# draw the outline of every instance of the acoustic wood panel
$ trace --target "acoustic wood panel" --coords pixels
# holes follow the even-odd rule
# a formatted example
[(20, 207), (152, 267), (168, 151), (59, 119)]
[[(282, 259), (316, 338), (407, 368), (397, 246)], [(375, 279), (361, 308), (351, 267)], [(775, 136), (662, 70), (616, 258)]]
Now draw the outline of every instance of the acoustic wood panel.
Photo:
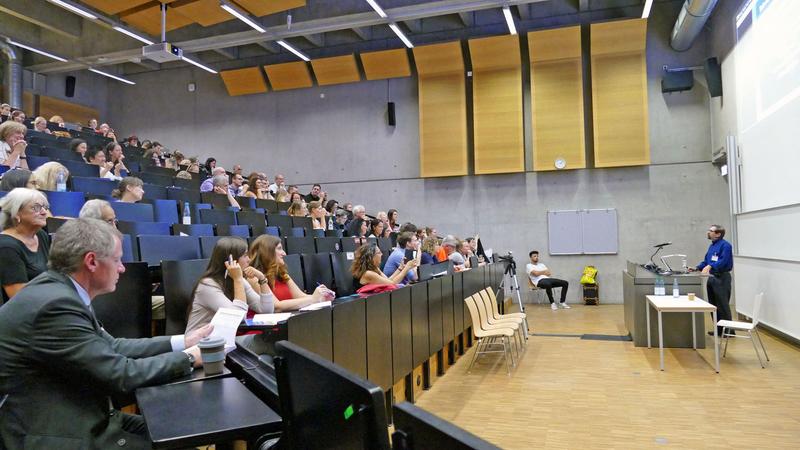
[(153, 1), (154, 0), (83, 0), (82, 3), (86, 4), (86, 5), (108, 14), (115, 15), (119, 13)]
[(285, 63), (264, 66), (267, 75), (272, 87), (276, 91), (311, 87), (313, 84), (306, 62), (302, 61)]
[(647, 78), (645, 57), (646, 19), (635, 19), (591, 25), (592, 94), (594, 125), (594, 154), (596, 167), (609, 167), (645, 165), (650, 163), (648, 116)]
[(367, 80), (375, 80), (411, 76), (411, 71), (407, 52), (406, 48), (362, 53), (361, 52), (360, 56)]
[(538, 31), (528, 33), (529, 51), (531, 66), (532, 130), (533, 138), (533, 168), (537, 171), (555, 170), (555, 159), (563, 158), (566, 162), (566, 169), (586, 168), (583, 96), (583, 86), (580, 27), (576, 26), (549, 30)]
[(518, 35), (504, 35), (500, 36), (470, 40), (469, 45), (473, 70), (474, 174), (485, 174), (519, 172), (524, 171), (524, 154), (521, 59)]
[(302, 7), (306, 6), (306, 0), (235, 0), (237, 4), (257, 17), (261, 17), (290, 9)]
[(43, 96), (39, 96), (39, 115), (48, 119), (54, 115), (60, 115), (65, 121), (70, 123), (85, 124), (92, 118), (99, 119), (99, 114), (97, 110), (93, 108), (69, 102), (51, 97)]
[(360, 81), (360, 75), (356, 63), (355, 56), (352, 54), (348, 55), (334, 57), (315, 59), (311, 61), (312, 68), (318, 83), (321, 86), (355, 82)]
[[(151, 2), (136, 8), (128, 10), (120, 14), (120, 18), (126, 23), (135, 28), (152, 35), (156, 36), (160, 36), (161, 32), (161, 16), (160, 3), (156, 2)], [(175, 10), (169, 9), (167, 13), (166, 30), (171, 31), (192, 24), (193, 20), (186, 17)]]
[(459, 41), (458, 42), (415, 47), (414, 52), (418, 72), (420, 152), (420, 176), (427, 177), (460, 176), (468, 174), (466, 106), (465, 91), (466, 87), (462, 52)]
[(229, 95), (234, 96), (244, 95), (267, 92), (267, 86), (263, 76), (259, 67), (250, 67), (241, 69), (222, 71), (220, 73)]
[(219, 0), (179, 0), (169, 7), (167, 14), (167, 20), (169, 21), (171, 13), (176, 11), (185, 17), (205, 27), (235, 19), (236, 18), (221, 8)]

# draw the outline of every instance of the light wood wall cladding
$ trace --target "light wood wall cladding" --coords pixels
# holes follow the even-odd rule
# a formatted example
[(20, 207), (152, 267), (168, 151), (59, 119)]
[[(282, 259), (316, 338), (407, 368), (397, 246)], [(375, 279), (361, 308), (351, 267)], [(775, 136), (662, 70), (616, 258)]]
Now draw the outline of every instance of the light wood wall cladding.
[(419, 96), (420, 168), (420, 177), (436, 177), (468, 175), (467, 148), (467, 134), (464, 62), (460, 42), (449, 43), (414, 47), (414, 54), (418, 72)]
[(586, 168), (583, 96), (583, 83), (581, 53), (581, 32), (579, 26), (528, 32), (529, 56), (531, 67), (532, 128), (533, 140), (533, 167), (535, 171), (555, 170), (555, 160), (562, 157), (566, 162), (566, 169)]
[[(134, 28), (155, 36), (160, 36), (161, 32), (161, 11), (159, 2), (152, 2), (127, 10), (120, 14), (120, 19)], [(166, 25), (166, 30), (171, 31), (192, 24), (193, 20), (186, 17), (175, 10), (168, 10)]]
[(101, 11), (111, 15), (115, 15), (119, 13), (144, 4), (152, 2), (154, 0), (84, 0), (81, 2), (100, 11)]
[(470, 40), (469, 45), (473, 70), (474, 174), (485, 174), (519, 172), (524, 171), (524, 150), (521, 59), (518, 35), (505, 35), (501, 36)]
[(645, 165), (650, 163), (647, 82), (645, 52), (647, 19), (635, 19), (591, 25), (592, 94), (594, 125), (594, 154), (596, 167), (611, 167)]
[(303, 61), (293, 62), (263, 66), (273, 89), (276, 91), (311, 87), (313, 83), (309, 73), (307, 64)]
[(318, 83), (321, 86), (355, 82), (360, 81), (360, 75), (356, 63), (355, 56), (352, 54), (348, 55), (334, 57), (315, 59), (311, 61), (312, 68)]
[(100, 115), (96, 109), (54, 98), (45, 96), (39, 96), (39, 114), (49, 120), (53, 115), (59, 115), (68, 123), (87, 124), (89, 120), (93, 118), (98, 119)]
[(407, 77), (411, 75), (411, 71), (407, 52), (405, 48), (371, 52), (361, 53), (360, 58), (365, 72), (366, 80), (374, 80), (403, 77)]
[(169, 22), (171, 13), (176, 11), (183, 16), (205, 27), (235, 19), (231, 14), (221, 8), (219, 0), (178, 0), (172, 4), (168, 10), (167, 19)]
[(261, 17), (290, 9), (306, 6), (306, 0), (235, 0), (236, 3), (257, 17)]
[(267, 86), (263, 76), (259, 67), (251, 67), (235, 70), (221, 71), (220, 75), (230, 96), (236, 96), (267, 92)]

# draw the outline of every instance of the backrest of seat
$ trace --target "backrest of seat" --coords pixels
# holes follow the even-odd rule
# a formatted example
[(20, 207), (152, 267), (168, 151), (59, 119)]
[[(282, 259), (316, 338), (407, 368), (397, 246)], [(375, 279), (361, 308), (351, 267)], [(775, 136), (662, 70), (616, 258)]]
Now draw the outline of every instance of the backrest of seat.
[(333, 274), (335, 290), (338, 296), (346, 296), (354, 293), (354, 281), (351, 273), (351, 269), (354, 258), (353, 252), (335, 252), (331, 254), (331, 259)]
[(290, 217), (277, 214), (266, 214), (267, 224), (270, 226), (275, 226), (279, 227), (281, 235), (286, 235), (290, 234), (292, 226), (291, 218)]
[(199, 191), (184, 189), (177, 187), (169, 187), (166, 189), (167, 193), (167, 198), (170, 199), (182, 202), (197, 203), (202, 203), (201, 194)]
[(147, 264), (142, 262), (125, 263), (125, 272), (120, 275), (115, 291), (110, 293), (98, 296), (92, 300), (92, 307), (103, 328), (116, 338), (145, 338), (151, 336), (152, 308), (150, 275)]
[(59, 162), (67, 168), (71, 176), (90, 177), (99, 177), (100, 170), (99, 166), (91, 164), (84, 163), (81, 159), (80, 161), (72, 160), (63, 160)]
[(267, 213), (272, 214), (277, 214), (279, 210), (278, 211), (278, 206), (276, 200), (264, 199), (256, 199), (255, 201), (256, 207), (263, 208)]
[(290, 232), (290, 236), (295, 237), (305, 237), (306, 235), (306, 229), (302, 227), (292, 227)]
[(304, 276), (301, 263), (301, 259), (299, 254), (287, 254), (284, 258), (284, 262), (286, 266), (286, 269), (289, 275), (294, 281), (302, 290), (305, 284), (304, 280)]
[(315, 253), (316, 249), (314, 243), (314, 238), (308, 237), (294, 237), (290, 236), (285, 238), (286, 240), (285, 245), (285, 249), (288, 254)]
[(227, 209), (230, 205), (227, 195), (219, 194), (212, 192), (201, 192), (201, 198), (203, 203), (211, 204), (213, 208)]
[(172, 234), (177, 236), (183, 234), (190, 236), (214, 236), (214, 229), (213, 225), (209, 224), (172, 224)]
[(390, 238), (386, 238), (381, 237), (377, 238), (377, 245), (380, 250), (384, 253), (390, 253), (393, 249), (392, 242)]
[(343, 237), (343, 230), (337, 230), (339, 229), (335, 230), (325, 230), (325, 236), (328, 237), (339, 237), (339, 238)]
[(78, 218), (80, 210), (85, 202), (84, 192), (68, 192), (42, 191), (47, 197), (51, 213), (55, 216), (73, 217)]
[(173, 186), (191, 190), (198, 191), (202, 182), (201, 180), (197, 179), (186, 179), (177, 177), (173, 179)]
[(273, 236), (280, 237), (280, 229), (276, 226), (267, 226), (264, 230), (265, 234), (268, 234)]
[(241, 237), (246, 238), (250, 237), (250, 225), (231, 225), (221, 224), (217, 226), (217, 236), (237, 236)]
[(481, 325), (483, 322), (481, 317), (479, 313), (473, 296), (469, 296), (464, 299), (464, 301), (467, 306), (472, 321), (473, 327), (473, 332), (476, 336), (484, 329)]
[(154, 199), (149, 201), (153, 206), (154, 220), (159, 222), (174, 223), (179, 223), (180, 219), (177, 201), (169, 199)]
[(208, 258), (182, 261), (163, 261), (162, 266), (162, 276), (164, 289), (166, 324), (166, 335), (184, 334), (187, 325), (189, 308), (192, 302), (192, 292), (196, 283), (208, 265)]
[(223, 209), (203, 209), (199, 211), (200, 223), (212, 224), (221, 225), (219, 224), (230, 225), (236, 225), (236, 217), (234, 212)]
[(266, 226), (266, 219), (264, 214), (253, 211), (240, 211), (236, 213), (237, 219), (237, 223), (240, 224), (255, 226), (259, 226), (263, 227)]
[(117, 219), (122, 221), (139, 222), (154, 222), (153, 206), (145, 203), (136, 203), (114, 202), (110, 205), (115, 212)]
[(255, 198), (246, 196), (236, 196), (235, 198), (237, 202), (240, 206), (242, 208), (252, 209), (256, 207)]
[(146, 183), (166, 187), (173, 185), (173, 181), (174, 172), (172, 174), (173, 176), (169, 176), (165, 175), (148, 172), (142, 172), (135, 175)]
[(289, 207), (291, 206), (291, 202), (276, 202), (279, 213), (281, 211), (288, 211)]
[(53, 234), (57, 232), (60, 227), (65, 223), (70, 219), (68, 219), (53, 217), (47, 217), (46, 222), (46, 230), (49, 234)]
[(158, 266), (162, 261), (171, 260), (187, 260), (200, 258), (200, 250), (198, 238), (193, 236), (145, 235), (139, 235), (138, 239), (140, 255), (140, 259), (152, 266)]
[(349, 252), (355, 252), (358, 247), (358, 246), (355, 241), (352, 237), (343, 237), (341, 240), (342, 247), (342, 251)]
[(481, 298), (486, 308), (488, 316), (496, 319), (500, 318), (499, 310), (497, 306), (496, 300), (492, 300), (492, 298), (489, 294), (490, 288), (487, 288), (479, 291), (477, 295)]
[(213, 252), (213, 250), (217, 242), (225, 236), (200, 236), (199, 239), (200, 240), (201, 258), (210, 258)]
[(294, 216), (290, 218), (292, 222), (292, 227), (298, 227), (303, 228), (309, 232), (313, 230), (313, 226), (312, 221), (310, 217), (294, 217)]
[(322, 284), (331, 289), (334, 287), (334, 280), (331, 263), (331, 253), (314, 253), (310, 254), (302, 254), (301, 257), (305, 282), (305, 291), (312, 292), (316, 289), (318, 285)]
[(138, 242), (129, 235), (127, 234), (122, 234), (122, 238), (121, 245), (122, 243), (123, 254), (121, 260), (123, 263), (134, 262), (139, 261), (138, 250)]
[(71, 176), (72, 188), (75, 191), (79, 191), (88, 194), (111, 195), (112, 191), (117, 187), (118, 183), (112, 180), (97, 178), (79, 177)]
[(170, 224), (162, 222), (141, 222), (119, 221), (117, 225), (119, 231), (124, 234), (128, 234), (134, 237), (140, 235), (163, 235), (167, 236), (170, 235)]
[(336, 237), (317, 237), (314, 239), (317, 253), (326, 252), (342, 252), (341, 240)]
[(145, 183), (143, 187), (144, 189), (144, 193), (143, 198), (150, 199), (167, 199), (167, 188), (163, 186), (152, 184)]
[(306, 236), (318, 237), (325, 237), (325, 230), (321, 229), (312, 229), (311, 231), (307, 230)]

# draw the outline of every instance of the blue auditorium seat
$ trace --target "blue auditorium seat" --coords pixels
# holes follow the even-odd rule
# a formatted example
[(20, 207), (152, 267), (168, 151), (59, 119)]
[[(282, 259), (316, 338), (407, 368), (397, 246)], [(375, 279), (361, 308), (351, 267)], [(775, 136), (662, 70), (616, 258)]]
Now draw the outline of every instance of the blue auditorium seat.
[(112, 180), (101, 178), (77, 177), (71, 176), (72, 188), (75, 191), (83, 192), (87, 194), (94, 194), (110, 196), (113, 190), (118, 186), (118, 182)]
[(181, 223), (177, 201), (168, 199), (154, 199), (147, 202), (153, 205), (155, 221), (170, 223)]
[(250, 237), (250, 225), (234, 225), (219, 224), (217, 227), (217, 236), (237, 236), (241, 237), (246, 238)]
[(173, 235), (179, 235), (182, 233), (189, 236), (214, 236), (214, 226), (210, 224), (183, 224), (177, 223), (172, 225), (172, 229)]
[(85, 202), (85, 197), (83, 192), (68, 192), (42, 191), (47, 197), (50, 207), (51, 213), (55, 216), (78, 217), (80, 210)]
[(179, 236), (139, 235), (138, 239), (140, 256), (140, 260), (146, 262), (151, 266), (159, 266), (162, 260), (179, 260), (200, 259), (200, 253), (199, 238), (192, 236)]
[(134, 203), (114, 202), (110, 204), (115, 211), (117, 219), (121, 221), (138, 222), (154, 222), (153, 206), (145, 203)]
[(167, 199), (167, 194), (166, 187), (153, 184), (144, 183), (143, 187), (145, 192), (143, 198), (148, 199)]
[(225, 236), (201, 236), (200, 238), (201, 258), (210, 258), (212, 254), (214, 248), (217, 242)]
[(162, 222), (135, 222), (121, 221), (117, 223), (119, 231), (124, 234), (130, 234), (131, 236), (148, 235), (159, 235), (170, 236), (170, 224)]

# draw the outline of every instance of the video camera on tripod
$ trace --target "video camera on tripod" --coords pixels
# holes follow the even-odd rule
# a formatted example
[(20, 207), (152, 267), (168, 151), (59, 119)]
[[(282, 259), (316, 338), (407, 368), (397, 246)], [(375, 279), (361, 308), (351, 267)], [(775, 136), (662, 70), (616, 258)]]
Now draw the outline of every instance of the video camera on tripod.
[(516, 263), (514, 259), (512, 251), (508, 251), (506, 255), (499, 255), (498, 257), (505, 265), (505, 269), (504, 274), (516, 274)]

